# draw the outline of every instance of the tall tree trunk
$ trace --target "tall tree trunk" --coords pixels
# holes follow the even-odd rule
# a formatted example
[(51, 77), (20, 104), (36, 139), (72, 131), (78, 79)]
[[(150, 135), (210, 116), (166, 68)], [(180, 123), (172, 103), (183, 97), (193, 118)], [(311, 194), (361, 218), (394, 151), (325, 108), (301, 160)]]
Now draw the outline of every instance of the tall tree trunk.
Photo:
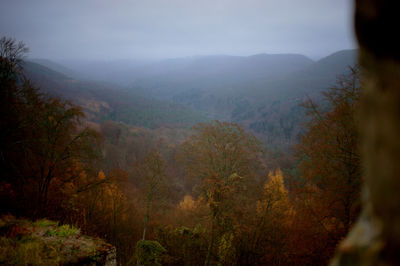
[(150, 209), (151, 203), (151, 197), (150, 193), (147, 197), (146, 211), (145, 214), (143, 224), (143, 231), (142, 240), (145, 240), (147, 227), (148, 222), (149, 218)]
[(207, 254), (204, 265), (207, 266), (209, 266), (211, 263), (212, 252), (213, 252), (215, 241), (216, 218), (216, 214), (214, 212), (211, 226), (211, 237), (208, 249)]

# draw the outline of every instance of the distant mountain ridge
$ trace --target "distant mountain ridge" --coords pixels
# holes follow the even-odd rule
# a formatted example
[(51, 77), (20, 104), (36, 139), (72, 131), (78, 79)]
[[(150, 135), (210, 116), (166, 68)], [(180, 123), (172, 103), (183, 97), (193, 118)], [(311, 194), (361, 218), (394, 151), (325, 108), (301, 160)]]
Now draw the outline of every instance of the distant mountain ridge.
[(246, 100), (252, 105), (257, 105), (273, 101), (299, 97), (303, 99), (305, 95), (313, 96), (330, 86), (334, 85), (336, 77), (346, 72), (347, 66), (356, 64), (356, 50), (345, 50), (333, 54), (316, 62), (302, 55), (292, 54), (278, 54), (274, 55), (262, 54), (247, 57), (227, 56), (212, 56), (167, 60), (142, 69), (143, 74), (133, 82), (132, 89), (142, 94), (183, 104), (190, 106), (213, 118), (229, 120), (236, 101)]
[[(210, 119), (216, 119), (237, 122), (250, 129), (259, 137), (271, 145), (289, 146), (297, 141), (302, 131), (301, 123), (305, 121), (305, 111), (299, 104), (309, 97), (318, 101), (321, 96), (321, 92), (335, 85), (337, 77), (347, 72), (349, 67), (357, 63), (357, 50), (342, 50), (316, 61), (299, 54), (259, 54), (246, 57), (225, 55), (201, 56), (171, 59), (139, 66), (132, 64), (127, 64), (128, 68), (109, 80), (111, 82), (119, 77), (123, 78), (125, 84), (130, 83), (130, 90), (122, 90), (115, 86), (105, 83), (81, 82), (68, 78), (65, 69), (56, 66), (65, 76), (56, 75), (48, 81), (44, 82), (44, 86), (57, 87), (57, 80), (62, 80), (61, 84), (69, 84), (64, 92), (76, 95), (88, 94), (98, 102), (103, 102), (102, 108), (108, 108), (106, 104), (113, 102), (114, 109), (118, 110), (124, 106), (124, 117), (136, 116), (128, 112), (135, 112), (142, 113), (142, 109), (158, 108), (156, 112), (166, 113), (171, 112), (177, 117), (180, 115), (170, 109), (189, 113), (194, 109)], [(158, 99), (158, 103), (148, 104), (140, 104), (146, 102), (151, 98)], [(51, 73), (47, 70), (42, 70), (42, 78)], [(162, 116), (156, 115), (159, 122), (166, 118)], [(164, 111), (166, 101), (168, 107), (170, 111)], [(153, 116), (146, 116), (142, 120), (149, 119)], [(109, 97), (110, 89), (115, 90)], [(113, 119), (120, 119), (115, 116), (109, 115)], [(135, 105), (139, 108), (127, 108)], [(49, 63), (45, 62), (47, 66), (52, 67)], [(124, 118), (128, 123), (130, 119)], [(188, 109), (182, 109), (184, 105)]]
[(142, 68), (138, 76), (133, 83), (134, 88), (141, 87), (145, 89), (143, 92), (156, 97), (164, 97), (169, 100), (178, 93), (185, 93), (189, 90), (197, 89), (202, 90), (211, 90), (215, 91), (220, 90), (237, 88), (239, 84), (246, 84), (255, 79), (264, 78), (283, 77), (294, 71), (299, 70), (311, 65), (313, 61), (305, 56), (292, 54), (278, 54), (274, 55), (264, 54), (260, 54), (247, 57), (231, 56), (208, 56), (167, 60)]
[(239, 57), (220, 56), (193, 58), (169, 61), (165, 61), (153, 68), (157, 70), (134, 81), (133, 89), (139, 93), (185, 105), (199, 111), (210, 118), (237, 122), (250, 129), (260, 138), (270, 145), (290, 148), (292, 144), (297, 142), (302, 132), (302, 125), (306, 120), (305, 110), (299, 105), (308, 97), (318, 101), (321, 97), (321, 92), (335, 85), (337, 78), (347, 72), (349, 66), (354, 66), (357, 61), (357, 50), (344, 50), (332, 54), (317, 61), (312, 60), (300, 55), (256, 55), (249, 57)]

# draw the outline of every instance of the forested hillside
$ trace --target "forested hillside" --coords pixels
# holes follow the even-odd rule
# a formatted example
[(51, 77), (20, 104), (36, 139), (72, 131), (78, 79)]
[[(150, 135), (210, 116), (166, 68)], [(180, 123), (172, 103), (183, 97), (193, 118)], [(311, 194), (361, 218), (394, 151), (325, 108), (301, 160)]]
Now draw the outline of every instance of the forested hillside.
[(299, 105), (309, 97), (317, 100), (321, 99), (321, 92), (335, 84), (337, 77), (347, 72), (349, 66), (353, 66), (356, 62), (357, 50), (346, 50), (335, 53), (316, 62), (301, 55), (291, 55), (285, 54), (271, 55), (263, 54), (245, 57), (215, 56), (164, 61), (155, 66), (143, 77), (135, 79), (133, 88), (142, 87), (142, 93), (188, 106), (213, 119), (220, 119), (239, 123), (256, 133), (261, 139), (270, 145), (288, 148), (291, 145), (298, 142), (302, 131), (300, 125), (306, 121), (303, 110)]
[[(45, 64), (48, 68), (28, 62), (26, 68), (28, 76), (41, 87), (50, 92), (66, 96), (85, 108), (90, 118), (98, 121), (111, 120), (124, 122), (128, 124), (154, 128), (161, 124), (192, 124), (209, 119), (217, 119), (239, 123), (271, 147), (287, 150), (294, 144), (299, 142), (303, 129), (302, 125), (307, 121), (304, 110), (301, 106), (302, 102), (309, 98), (320, 101), (322, 92), (335, 84), (337, 78), (348, 72), (348, 68), (356, 63), (357, 50), (344, 50), (330, 55), (315, 62), (305, 56), (293, 54), (278, 54), (274, 55), (262, 54), (247, 57), (231, 56), (216, 56), (180, 58), (145, 64), (141, 67), (128, 65), (124, 70), (121, 78), (131, 85), (124, 89), (119, 88), (111, 83), (119, 83), (104, 72), (110, 71), (110, 66), (104, 63), (91, 70), (92, 78), (107, 79), (111, 82), (107, 86), (104, 82), (85, 82), (70, 78), (64, 75), (76, 76), (88, 76), (84, 69), (80, 75), (71, 70), (48, 60), (35, 60), (35, 62)], [(49, 67), (63, 72), (64, 77), (58, 72), (52, 72)], [(58, 91), (53, 91), (56, 86)]]
[[(110, 120), (126, 123), (132, 125), (152, 128), (166, 124), (173, 124), (189, 127), (195, 123), (207, 120), (206, 118), (197, 112), (178, 104), (171, 103), (142, 96), (132, 91), (124, 89), (114, 85), (98, 82), (77, 80), (34, 62), (26, 61), (24, 64), (24, 71), (28, 78), (37, 86), (41, 88), (41, 91), (49, 94), (53, 96), (59, 96), (69, 100), (82, 107), (90, 121), (99, 122)], [(55, 65), (48, 62), (46, 63), (50, 65)], [(64, 69), (60, 65), (59, 69)]]

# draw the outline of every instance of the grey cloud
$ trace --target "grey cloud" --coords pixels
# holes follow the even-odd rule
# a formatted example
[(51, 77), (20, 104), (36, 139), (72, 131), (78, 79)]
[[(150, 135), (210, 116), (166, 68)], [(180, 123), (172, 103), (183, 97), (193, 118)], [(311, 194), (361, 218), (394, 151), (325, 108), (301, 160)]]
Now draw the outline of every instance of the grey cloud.
[(182, 0), (71, 0), (1, 0), (0, 5), (0, 34), (14, 37), (25, 42), (31, 49), (31, 56), (64, 59), (70, 58), (97, 59), (146, 58), (159, 58), (198, 55), (199, 54), (225, 54), (246, 55), (258, 53), (301, 53), (311, 56), (322, 56), (340, 49), (354, 48), (351, 18), (352, 7), (349, 0), (204, 0), (200, 1)]

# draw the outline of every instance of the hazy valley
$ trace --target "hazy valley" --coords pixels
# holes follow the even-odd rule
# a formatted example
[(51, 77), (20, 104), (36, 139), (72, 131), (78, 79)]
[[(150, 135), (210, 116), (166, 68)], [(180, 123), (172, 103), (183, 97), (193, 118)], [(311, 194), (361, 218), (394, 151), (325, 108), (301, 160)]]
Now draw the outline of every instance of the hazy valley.
[(89, 62), (71, 63), (67, 67), (49, 60), (39, 59), (29, 60), (24, 69), (34, 83), (50, 94), (65, 97), (84, 107), (89, 119), (95, 122), (111, 120), (129, 125), (151, 128), (170, 126), (188, 127), (202, 121), (218, 120), (236, 122), (250, 130), (269, 146), (286, 150), (299, 141), (299, 137), (302, 132), (302, 124), (306, 121), (304, 108), (300, 104), (308, 98), (320, 101), (323, 91), (335, 85), (337, 78), (349, 71), (348, 67), (355, 64), (357, 57), (356, 50), (343, 50), (314, 61), (302, 55), (290, 54), (260, 54), (247, 57), (229, 56), (202, 56), (172, 59), (157, 62), (145, 63), (125, 61), (97, 62), (95, 69)]

